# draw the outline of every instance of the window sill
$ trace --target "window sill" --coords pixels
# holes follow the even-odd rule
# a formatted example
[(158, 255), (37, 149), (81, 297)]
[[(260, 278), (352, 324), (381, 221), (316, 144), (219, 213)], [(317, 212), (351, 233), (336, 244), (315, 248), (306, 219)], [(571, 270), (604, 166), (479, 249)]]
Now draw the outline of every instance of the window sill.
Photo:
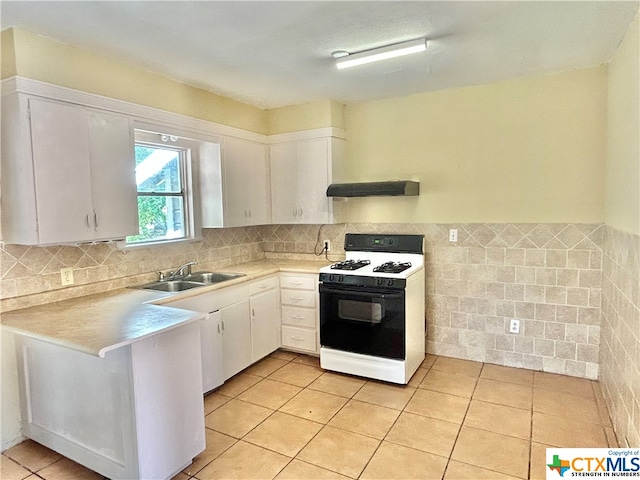
[(132, 250), (146, 248), (150, 248), (162, 246), (170, 246), (195, 242), (202, 240), (201, 236), (196, 237), (192, 237), (177, 239), (166, 240), (162, 241), (144, 242), (127, 244), (126, 241), (118, 241), (116, 244), (117, 248), (124, 251), (128, 250)]

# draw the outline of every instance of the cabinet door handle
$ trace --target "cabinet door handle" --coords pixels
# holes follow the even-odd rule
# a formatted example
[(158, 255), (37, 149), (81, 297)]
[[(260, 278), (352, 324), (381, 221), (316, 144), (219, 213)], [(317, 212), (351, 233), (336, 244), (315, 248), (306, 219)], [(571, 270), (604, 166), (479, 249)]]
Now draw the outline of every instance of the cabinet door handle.
[(259, 286), (260, 289), (265, 289), (269, 287), (269, 284), (262, 284), (260, 285)]
[(217, 325), (217, 330), (219, 334), (221, 333), (221, 329), (220, 324), (219, 322)]
[(253, 307), (251, 311), (252, 312), (252, 316), (255, 320), (255, 310)]
[(98, 226), (98, 215), (96, 210), (94, 208), (94, 228), (97, 232)]
[(222, 320), (221, 322), (222, 328), (223, 333), (225, 328), (224, 325), (224, 320)]
[(248, 211), (248, 215), (250, 219), (252, 216), (252, 212), (250, 208)]
[(303, 209), (304, 208), (300, 207), (300, 217), (304, 216), (303, 215)]
[(90, 218), (89, 214), (87, 214), (85, 220), (86, 220), (86, 224), (87, 228), (90, 228)]

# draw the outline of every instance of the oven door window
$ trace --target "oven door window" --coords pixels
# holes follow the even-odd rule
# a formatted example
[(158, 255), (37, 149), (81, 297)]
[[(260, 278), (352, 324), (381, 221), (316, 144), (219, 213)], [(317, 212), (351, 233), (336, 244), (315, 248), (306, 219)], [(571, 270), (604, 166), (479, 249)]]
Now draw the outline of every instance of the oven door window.
[(344, 351), (386, 358), (405, 359), (405, 298), (404, 291), (378, 289), (331, 287), (320, 285), (320, 337), (322, 346)]

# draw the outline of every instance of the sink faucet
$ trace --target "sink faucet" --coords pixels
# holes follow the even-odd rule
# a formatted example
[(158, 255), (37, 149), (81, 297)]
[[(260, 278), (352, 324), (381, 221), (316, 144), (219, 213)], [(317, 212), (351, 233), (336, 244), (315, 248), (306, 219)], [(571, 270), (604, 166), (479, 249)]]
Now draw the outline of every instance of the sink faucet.
[(187, 275), (191, 274), (191, 266), (193, 265), (197, 265), (197, 262), (193, 261), (191, 261), (179, 267), (174, 271), (169, 273), (167, 277), (169, 279)]

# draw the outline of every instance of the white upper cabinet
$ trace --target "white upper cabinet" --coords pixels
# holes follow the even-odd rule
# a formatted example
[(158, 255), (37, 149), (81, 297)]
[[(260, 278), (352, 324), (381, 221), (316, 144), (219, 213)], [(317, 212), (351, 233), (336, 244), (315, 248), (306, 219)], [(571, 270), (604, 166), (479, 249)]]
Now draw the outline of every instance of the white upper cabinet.
[(88, 111), (92, 196), (94, 216), (95, 240), (114, 239), (121, 239), (129, 235), (136, 235), (139, 230), (134, 145), (132, 126), (127, 117)]
[(326, 196), (326, 190), (332, 179), (333, 164), (342, 160), (344, 140), (333, 137), (304, 139), (270, 145), (272, 220), (273, 224), (302, 223), (331, 223), (333, 219), (331, 202)]
[(262, 225), (271, 223), (271, 217), (268, 164), (266, 148), (264, 144), (232, 137), (225, 137), (223, 148), (224, 192), (224, 227), (236, 227), (254, 225)]
[(126, 117), (69, 104), (15, 94), (3, 106), (3, 129), (2, 133), (3, 203), (3, 240), (7, 243), (45, 245), (119, 239), (138, 232), (137, 198), (135, 178), (134, 144), (130, 119)]

